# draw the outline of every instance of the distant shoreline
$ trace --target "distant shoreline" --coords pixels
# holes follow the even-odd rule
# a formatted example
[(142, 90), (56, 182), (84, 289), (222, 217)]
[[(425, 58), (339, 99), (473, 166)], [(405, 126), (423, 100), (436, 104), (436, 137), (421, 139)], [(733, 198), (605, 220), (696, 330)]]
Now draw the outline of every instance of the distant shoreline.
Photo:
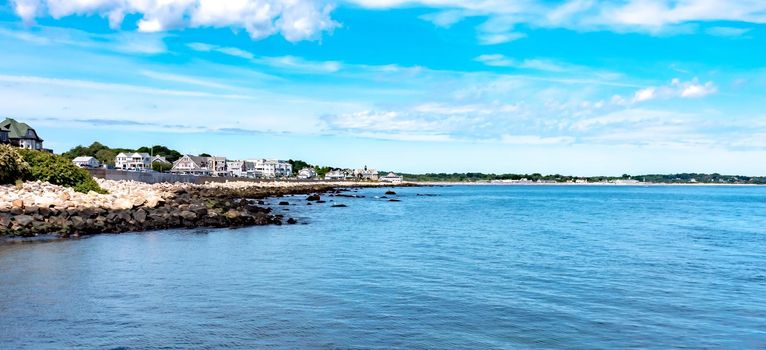
[(763, 184), (737, 184), (715, 183), (648, 183), (626, 184), (604, 183), (513, 183), (491, 182), (428, 182), (406, 181), (408, 183), (420, 186), (517, 186), (521, 187), (526, 186), (569, 186), (598, 187), (648, 187), (671, 186), (707, 187), (755, 187), (766, 186)]

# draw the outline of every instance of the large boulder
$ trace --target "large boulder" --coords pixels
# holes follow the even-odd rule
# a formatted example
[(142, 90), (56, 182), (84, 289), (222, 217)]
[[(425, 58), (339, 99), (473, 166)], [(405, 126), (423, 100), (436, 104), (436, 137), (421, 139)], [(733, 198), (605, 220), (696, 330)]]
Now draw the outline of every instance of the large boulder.
[(132, 209), (133, 207), (133, 201), (127, 198), (119, 198), (114, 201), (112, 205), (113, 209), (121, 210), (125, 210)]
[(133, 213), (133, 218), (137, 223), (142, 224), (146, 221), (147, 216), (147, 212), (141, 208)]
[(34, 220), (33, 216), (27, 215), (17, 215), (13, 217), (13, 219), (16, 224), (17, 225), (21, 227), (26, 227), (30, 225)]
[(191, 211), (185, 210), (180, 213), (180, 215), (184, 220), (188, 220), (189, 221), (194, 220), (197, 218), (197, 214)]

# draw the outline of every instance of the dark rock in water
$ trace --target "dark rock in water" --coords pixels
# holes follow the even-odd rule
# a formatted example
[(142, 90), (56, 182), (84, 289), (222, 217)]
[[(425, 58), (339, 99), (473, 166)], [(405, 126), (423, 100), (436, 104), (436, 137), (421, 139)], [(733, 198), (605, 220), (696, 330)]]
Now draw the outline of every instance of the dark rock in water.
[(312, 205), (312, 203), (311, 202), (307, 202), (307, 205)]
[(282, 209), (285, 211), (289, 211), (291, 209), (286, 208)]
[(389, 202), (401, 202), (401, 200), (395, 199), (389, 199)]
[(316, 201), (316, 203), (321, 204), (321, 203), (325, 203), (327, 202), (323, 200), (320, 200)]
[(289, 202), (285, 201), (282, 201), (277, 204), (279, 205), (289, 205)]
[(389, 197), (385, 196), (382, 196), (379, 198), (383, 199), (387, 199)]
[(322, 198), (320, 196), (316, 194), (311, 194), (313, 195), (309, 195), (306, 199), (308, 201), (318, 201)]
[(398, 194), (394, 191), (388, 190), (390, 191), (386, 191), (385, 194), (386, 195), (394, 195)]
[(417, 194), (417, 196), (433, 197), (438, 196), (437, 194)]
[(343, 204), (335, 204), (330, 207), (347, 207), (347, 205)]
[(297, 220), (293, 218), (289, 218), (287, 221), (287, 225), (288, 224), (292, 225), (297, 224)]
[(265, 205), (265, 202), (261, 200), (258, 200), (257, 204), (260, 205)]

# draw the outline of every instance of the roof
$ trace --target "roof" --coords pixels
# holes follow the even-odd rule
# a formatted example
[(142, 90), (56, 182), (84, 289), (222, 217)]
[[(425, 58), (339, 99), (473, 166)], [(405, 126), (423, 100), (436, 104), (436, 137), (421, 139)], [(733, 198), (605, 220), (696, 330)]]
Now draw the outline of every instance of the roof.
[(89, 156), (80, 156), (73, 159), (74, 162), (90, 162), (88, 161), (93, 160), (96, 158)]
[(165, 157), (161, 156), (155, 156), (152, 158), (152, 162), (160, 162), (168, 164), (170, 164), (170, 163)]
[(21, 123), (11, 118), (6, 118), (0, 125), (0, 129), (8, 130), (9, 134), (8, 137), (11, 139), (28, 139), (27, 135), (30, 129), (33, 131), (37, 140), (42, 142), (43, 140), (38, 136), (36, 131), (27, 124), (25, 123)]
[(187, 158), (193, 161), (197, 167), (201, 168), (205, 168), (206, 161), (206, 157), (195, 156), (189, 155), (184, 155), (184, 156), (175, 161), (173, 164), (174, 167), (181, 161), (186, 158)]

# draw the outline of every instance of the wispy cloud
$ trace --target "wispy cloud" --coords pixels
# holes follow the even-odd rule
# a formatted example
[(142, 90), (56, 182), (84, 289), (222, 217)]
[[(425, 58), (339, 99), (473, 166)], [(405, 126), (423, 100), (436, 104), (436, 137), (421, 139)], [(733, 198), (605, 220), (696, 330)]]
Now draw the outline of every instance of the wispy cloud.
[(500, 54), (484, 54), (486, 55), (481, 55), (475, 58), (475, 60), (489, 66), (500, 67), (508, 67), (554, 72), (562, 72), (574, 67), (568, 67), (565, 65), (551, 60), (541, 59), (530, 59), (518, 60), (512, 59)]
[(152, 33), (187, 27), (223, 27), (240, 28), (246, 30), (253, 39), (259, 39), (278, 33), (290, 41), (317, 39), (322, 32), (331, 31), (340, 25), (329, 17), (334, 6), (311, 0), (297, 0), (291, 1), (269, 0), (224, 2), (199, 0), (168, 0), (160, 2), (149, 2), (142, 0), (59, 1), (55, 0), (12, 0), (13, 7), (17, 15), (30, 24), (38, 17), (47, 16), (58, 18), (76, 15), (97, 15), (108, 18), (111, 29), (116, 29), (120, 27), (128, 14), (141, 14), (140, 18), (135, 24), (139, 31)]
[(42, 85), (49, 86), (56, 86), (66, 88), (73, 88), (120, 92), (126, 92), (155, 95), (181, 96), (192, 97), (210, 97), (230, 99), (248, 99), (248, 96), (231, 94), (217, 94), (199, 91), (187, 90), (161, 89), (157, 88), (134, 85), (114, 83), (108, 83), (84, 80), (53, 78), (33, 76), (0, 75), (0, 82), (13, 83)]
[(189, 76), (165, 73), (157, 72), (149, 70), (143, 70), (138, 73), (144, 76), (157, 80), (166, 81), (212, 88), (230, 90), (237, 90), (237, 88), (233, 86), (214, 82), (194, 77)]
[(204, 43), (196, 42), (187, 45), (190, 49), (201, 52), (215, 52), (248, 60), (254, 63), (279, 68), (290, 70), (295, 72), (326, 73), (333, 73), (339, 71), (342, 67), (342, 63), (335, 61), (312, 61), (306, 60), (300, 57), (292, 56), (264, 57), (257, 57), (251, 53), (241, 49), (233, 47), (226, 47)]
[(725, 37), (740, 37), (746, 34), (752, 30), (752, 28), (728, 27), (717, 26), (715, 27), (710, 27), (705, 30), (708, 34), (716, 36)]

